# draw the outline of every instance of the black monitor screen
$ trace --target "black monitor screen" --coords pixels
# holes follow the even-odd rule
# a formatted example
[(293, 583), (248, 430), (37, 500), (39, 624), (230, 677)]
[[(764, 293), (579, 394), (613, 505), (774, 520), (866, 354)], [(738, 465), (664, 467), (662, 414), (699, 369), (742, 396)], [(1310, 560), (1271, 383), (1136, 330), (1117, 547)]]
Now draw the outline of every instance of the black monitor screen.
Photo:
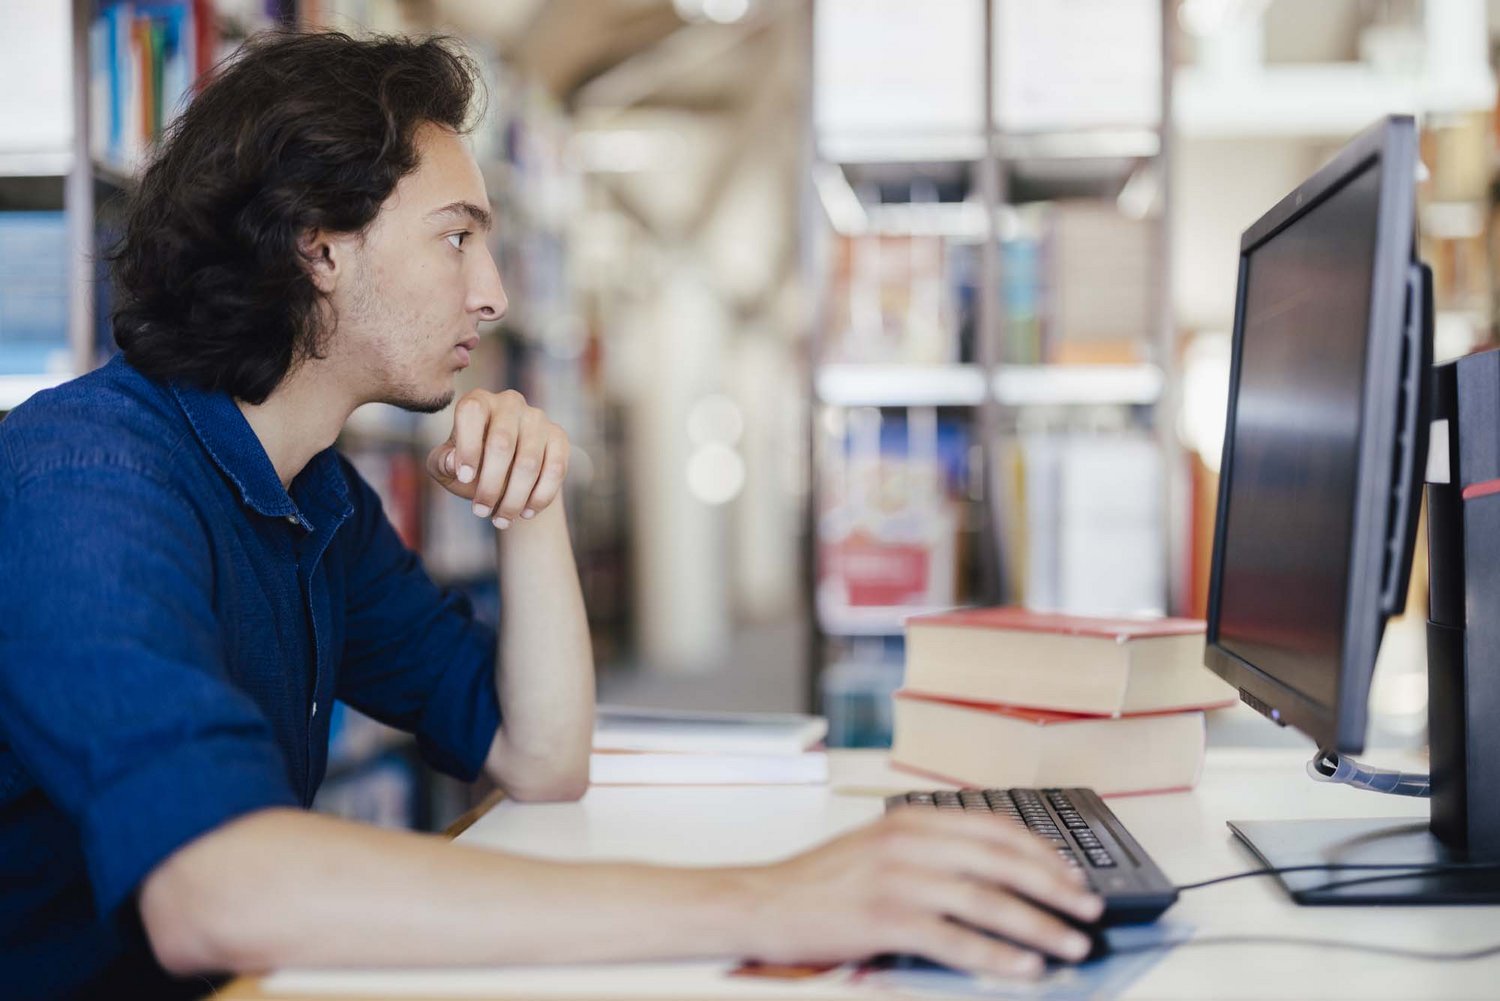
[(1360, 430), (1380, 182), (1378, 160), (1249, 252), (1245, 260), (1242, 335), (1230, 468), (1222, 470), (1228, 495), (1225, 516), (1218, 641), (1224, 648), (1291, 689), (1324, 706), (1336, 706), (1345, 621)]

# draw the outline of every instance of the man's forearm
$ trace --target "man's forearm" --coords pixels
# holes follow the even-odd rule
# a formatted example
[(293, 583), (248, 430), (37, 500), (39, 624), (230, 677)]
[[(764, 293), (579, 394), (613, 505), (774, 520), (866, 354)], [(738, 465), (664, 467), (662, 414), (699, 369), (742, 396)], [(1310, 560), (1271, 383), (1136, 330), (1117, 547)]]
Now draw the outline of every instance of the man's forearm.
[(594, 717), (595, 682), (591, 643), (562, 497), (533, 517), (497, 534), (502, 624), (496, 679), (503, 721), (486, 766), (492, 777), (513, 796), (525, 799), (575, 798), (586, 787)]
[(270, 810), (248, 815), (182, 848), (148, 877), (139, 898), (143, 921), (159, 960), (173, 972), (257, 972), (287, 966), (381, 966), (493, 964), (614, 960), (741, 954), (755, 950), (745, 913), (756, 895), (754, 870), (684, 870), (621, 864), (562, 864), (449, 844), (436, 837), (380, 829), (292, 810)]

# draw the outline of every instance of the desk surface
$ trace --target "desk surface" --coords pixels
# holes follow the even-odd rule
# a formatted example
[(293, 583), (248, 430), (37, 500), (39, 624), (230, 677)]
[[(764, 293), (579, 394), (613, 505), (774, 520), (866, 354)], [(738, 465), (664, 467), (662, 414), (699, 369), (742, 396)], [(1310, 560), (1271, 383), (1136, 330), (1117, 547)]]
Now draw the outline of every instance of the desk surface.
[[(578, 803), (534, 805), (500, 802), (458, 837), (466, 844), (558, 859), (629, 859), (677, 865), (741, 864), (785, 857), (880, 815), (886, 792), (931, 784), (888, 769), (883, 753), (832, 752), (832, 782), (828, 787), (594, 788)], [(1191, 793), (1110, 799), (1111, 806), (1174, 881), (1184, 883), (1256, 867), (1225, 827), (1226, 820), (1359, 816), (1424, 817), (1426, 804), (1310, 782), (1301, 751), (1213, 749), (1199, 787)], [(1401, 999), (1476, 999), (1500, 996), (1500, 960), (1435, 963), (1306, 946), (1204, 944), (1177, 948), (1144, 963), (1141, 957), (1120, 957), (1110, 962), (1136, 964), (1120, 996), (1132, 999), (1272, 998)], [(291, 971), (233, 985), (225, 997), (428, 997), (579, 998), (583, 997), (688, 998), (891, 997), (841, 976), (789, 984), (724, 977), (732, 962), (717, 962), (440, 971)], [(1172, 937), (1254, 935), (1302, 936), (1445, 952), (1500, 944), (1500, 908), (1298, 908), (1268, 879), (1249, 879), (1186, 893), (1160, 923)], [(1005, 997), (1080, 997), (1076, 983), (1073, 990), (1015, 991)]]

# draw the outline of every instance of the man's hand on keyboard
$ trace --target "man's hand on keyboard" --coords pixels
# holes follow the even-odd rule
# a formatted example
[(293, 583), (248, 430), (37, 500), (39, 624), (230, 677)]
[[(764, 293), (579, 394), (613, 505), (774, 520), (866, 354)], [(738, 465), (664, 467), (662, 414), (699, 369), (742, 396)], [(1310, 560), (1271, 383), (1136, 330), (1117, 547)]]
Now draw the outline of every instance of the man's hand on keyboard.
[[(763, 883), (757, 898), (765, 903), (755, 917), (763, 944), (756, 958), (781, 964), (854, 960), (885, 952), (916, 953), (946, 965), (989, 974), (1035, 976), (1042, 970), (1041, 952), (1076, 961), (1086, 954), (1090, 945), (1084, 936), (1038, 904), (1091, 923), (1100, 916), (1104, 903), (1086, 889), (1082, 875), (1061, 861), (1050, 845), (1014, 824), (994, 817), (900, 808), (876, 822), (801, 855), (754, 872)], [(1000, 941), (979, 929), (1004, 937)]]

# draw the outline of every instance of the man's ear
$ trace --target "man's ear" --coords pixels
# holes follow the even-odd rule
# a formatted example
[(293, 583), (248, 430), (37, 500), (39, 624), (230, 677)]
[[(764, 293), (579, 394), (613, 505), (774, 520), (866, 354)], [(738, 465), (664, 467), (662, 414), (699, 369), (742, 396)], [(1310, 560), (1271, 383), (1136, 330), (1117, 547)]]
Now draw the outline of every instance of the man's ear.
[(331, 234), (322, 230), (306, 230), (298, 241), (298, 251), (317, 289), (325, 295), (331, 294), (335, 288), (345, 266), (345, 247)]

